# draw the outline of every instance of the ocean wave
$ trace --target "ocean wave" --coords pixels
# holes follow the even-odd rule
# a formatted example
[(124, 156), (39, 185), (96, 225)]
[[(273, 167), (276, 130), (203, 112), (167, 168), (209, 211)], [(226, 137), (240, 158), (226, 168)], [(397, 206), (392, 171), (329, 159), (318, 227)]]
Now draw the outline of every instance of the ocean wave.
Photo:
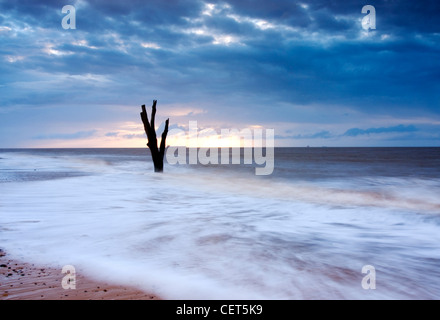
[[(68, 168), (88, 175), (58, 179), (13, 182), (1, 185), (0, 241), (11, 256), (56, 266), (70, 264), (99, 279), (133, 285), (172, 299), (363, 299), (438, 298), (440, 294), (439, 247), (440, 233), (437, 215), (439, 202), (437, 198), (439, 183), (436, 179), (373, 176), (303, 181), (273, 177), (256, 177), (251, 170), (219, 167), (167, 166), (163, 174), (153, 173), (152, 163), (125, 158), (102, 162), (97, 155), (46, 157), (40, 154), (1, 154), (10, 167), (24, 169), (38, 166), (41, 170), (62, 171)], [(361, 268), (370, 264), (377, 269), (377, 290), (363, 290), (361, 283), (364, 275)]]

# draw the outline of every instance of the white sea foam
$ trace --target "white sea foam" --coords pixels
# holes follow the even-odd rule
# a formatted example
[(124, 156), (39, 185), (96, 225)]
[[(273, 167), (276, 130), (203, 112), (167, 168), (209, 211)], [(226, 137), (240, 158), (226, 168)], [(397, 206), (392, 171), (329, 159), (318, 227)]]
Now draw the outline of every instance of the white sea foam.
[[(292, 182), (260, 178), (236, 171), (214, 174), (216, 168), (201, 170), (179, 166), (168, 166), (163, 174), (155, 174), (150, 163), (130, 160), (111, 163), (98, 157), (2, 154), (1, 170), (16, 168), (26, 171), (48, 172), (69, 170), (88, 173), (87, 175), (62, 179), (10, 182), (0, 184), (0, 244), (12, 255), (32, 261), (60, 266), (70, 264), (99, 279), (133, 285), (171, 299), (283, 299), (338, 298), (359, 299), (382, 298), (438, 298), (440, 294), (440, 248), (439, 199), (432, 195), (439, 187), (439, 182), (432, 180), (370, 177), (361, 183), (337, 181), (328, 182)], [(361, 287), (363, 265), (374, 265), (377, 271), (377, 289), (368, 291)]]

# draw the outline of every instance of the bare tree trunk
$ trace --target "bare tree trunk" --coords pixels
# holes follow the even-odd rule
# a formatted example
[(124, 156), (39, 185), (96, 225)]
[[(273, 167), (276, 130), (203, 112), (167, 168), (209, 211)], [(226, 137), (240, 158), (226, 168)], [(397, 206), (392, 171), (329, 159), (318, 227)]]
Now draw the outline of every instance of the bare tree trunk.
[(142, 111), (140, 114), (148, 140), (147, 146), (149, 147), (154, 165), (155, 172), (163, 172), (163, 162), (166, 144), (166, 137), (168, 132), (169, 120), (168, 118), (165, 123), (165, 128), (163, 132), (160, 147), (159, 149), (157, 143), (157, 138), (155, 128), (155, 122), (156, 108), (157, 100), (153, 100), (151, 119), (151, 124), (148, 120), (148, 116), (146, 110), (145, 105), (142, 105)]

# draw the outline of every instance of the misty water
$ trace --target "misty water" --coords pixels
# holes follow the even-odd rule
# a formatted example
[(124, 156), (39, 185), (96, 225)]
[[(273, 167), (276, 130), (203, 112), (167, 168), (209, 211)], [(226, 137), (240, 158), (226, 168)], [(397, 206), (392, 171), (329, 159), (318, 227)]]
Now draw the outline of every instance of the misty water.
[[(281, 148), (275, 150), (275, 168), (272, 176), (256, 176), (252, 165), (166, 165), (163, 174), (154, 173), (147, 149), (30, 149), (0, 150), (0, 245), (11, 256), (25, 261), (56, 266), (72, 265), (89, 276), (117, 284), (132, 285), (171, 299), (440, 299), (440, 148)], [(364, 290), (362, 268), (367, 265), (374, 266), (376, 273), (376, 290)]]

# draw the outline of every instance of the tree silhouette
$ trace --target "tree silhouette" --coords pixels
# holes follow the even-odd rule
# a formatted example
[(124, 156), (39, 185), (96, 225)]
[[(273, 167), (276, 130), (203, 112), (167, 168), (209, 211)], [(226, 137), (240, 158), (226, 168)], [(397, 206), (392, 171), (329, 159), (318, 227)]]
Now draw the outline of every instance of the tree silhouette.
[(151, 117), (151, 122), (148, 121), (148, 116), (146, 110), (145, 105), (141, 105), (142, 111), (140, 114), (148, 140), (147, 146), (149, 147), (154, 165), (155, 172), (163, 172), (163, 162), (165, 150), (166, 142), (166, 138), (168, 131), (169, 119), (166, 120), (165, 124), (165, 128), (162, 134), (162, 137), (159, 149), (157, 143), (157, 138), (155, 128), (155, 122), (156, 108), (157, 100), (153, 100), (152, 110)]

